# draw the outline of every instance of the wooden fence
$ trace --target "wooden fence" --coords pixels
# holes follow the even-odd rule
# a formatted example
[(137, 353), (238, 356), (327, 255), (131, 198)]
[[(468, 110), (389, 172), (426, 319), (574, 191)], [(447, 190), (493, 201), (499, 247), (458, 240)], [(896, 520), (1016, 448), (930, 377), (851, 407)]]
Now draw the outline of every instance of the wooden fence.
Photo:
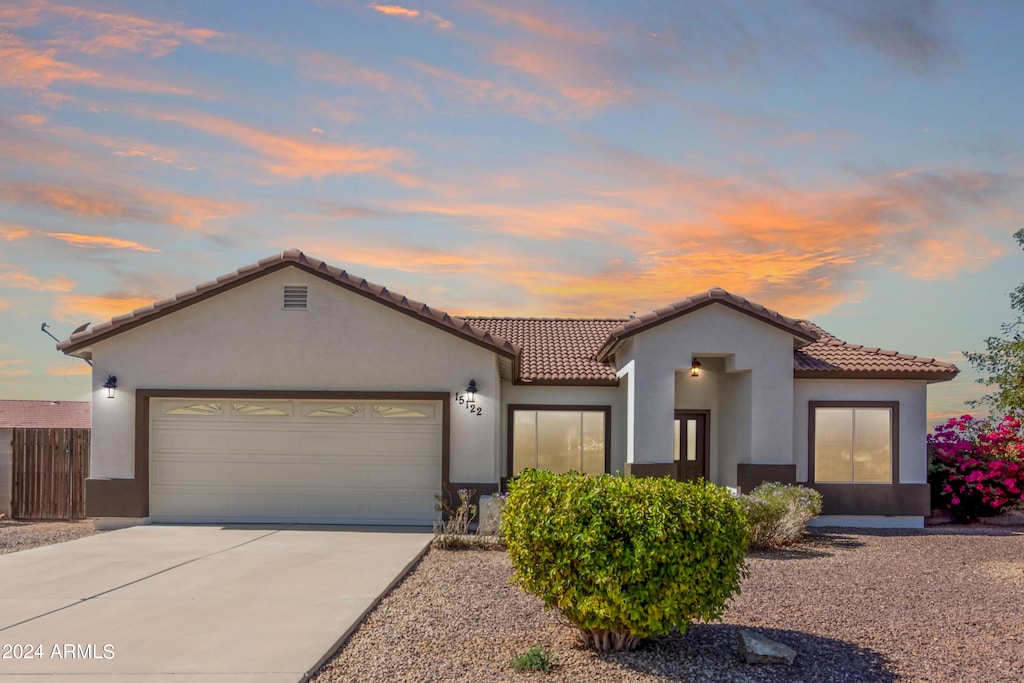
[(13, 430), (12, 477), (12, 516), (16, 519), (84, 519), (85, 480), (88, 475), (90, 434), (90, 429), (25, 429), (17, 428)]

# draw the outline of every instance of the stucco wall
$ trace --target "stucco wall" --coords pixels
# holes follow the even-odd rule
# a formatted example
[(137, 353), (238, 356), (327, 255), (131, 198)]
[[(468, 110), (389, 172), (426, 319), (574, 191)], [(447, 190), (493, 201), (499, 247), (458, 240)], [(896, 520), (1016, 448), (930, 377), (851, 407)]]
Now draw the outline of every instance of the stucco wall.
[[(623, 349), (619, 358), (620, 367), (631, 362), (636, 399), (632, 435), (635, 462), (671, 462), (673, 455), (673, 427), (677, 370), (688, 371), (693, 358), (723, 358), (728, 389), (721, 392), (720, 405), (728, 404), (731, 420), (728, 425), (719, 424), (720, 433), (736, 430), (729, 455), (737, 462), (773, 463), (790, 462), (793, 433), (793, 336), (789, 333), (722, 305), (713, 304), (638, 334)], [(722, 483), (728, 478), (722, 469)], [(724, 451), (720, 441), (719, 454)]]
[[(511, 404), (574, 405), (611, 406), (611, 472), (623, 472), (626, 459), (626, 390), (624, 386), (612, 387), (575, 387), (559, 386), (515, 385), (505, 382), (502, 389), (501, 432), (507, 434), (507, 406)], [(503, 442), (500, 447), (502, 463), (507, 463), (507, 443)], [(501, 470), (504, 476), (504, 465)]]
[(899, 428), (899, 483), (925, 483), (927, 479), (927, 455), (926, 440), (927, 428), (926, 383), (922, 381), (892, 380), (850, 380), (796, 379), (794, 385), (794, 406), (795, 426), (793, 448), (796, 459), (798, 481), (807, 481), (808, 469), (808, 450), (809, 402), (846, 400), (853, 401), (898, 401), (900, 421)]
[[(471, 378), (481, 387), (476, 402), (484, 411), (477, 417), (454, 403), (451, 412), (451, 480), (463, 482), (497, 482), (500, 399), (497, 357), (493, 352), (295, 268), (286, 268), (96, 344), (93, 349), (93, 416), (91, 477), (133, 478), (135, 389), (238, 389), (360, 391), (463, 391)], [(309, 285), (308, 311), (282, 311), (283, 285)], [(102, 385), (109, 373), (119, 377), (116, 398), (107, 400)]]
[(13, 485), (13, 428), (0, 428), (0, 514), (6, 514), (10, 519)]

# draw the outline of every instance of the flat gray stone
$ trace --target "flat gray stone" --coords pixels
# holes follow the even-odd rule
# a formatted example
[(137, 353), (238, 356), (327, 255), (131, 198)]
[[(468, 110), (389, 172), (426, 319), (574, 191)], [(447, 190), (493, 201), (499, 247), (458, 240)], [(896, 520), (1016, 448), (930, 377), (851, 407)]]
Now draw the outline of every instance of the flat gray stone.
[(738, 649), (741, 660), (749, 664), (783, 664), (787, 666), (792, 665), (797, 653), (794, 649), (772, 640), (753, 631), (741, 630), (738, 635)]

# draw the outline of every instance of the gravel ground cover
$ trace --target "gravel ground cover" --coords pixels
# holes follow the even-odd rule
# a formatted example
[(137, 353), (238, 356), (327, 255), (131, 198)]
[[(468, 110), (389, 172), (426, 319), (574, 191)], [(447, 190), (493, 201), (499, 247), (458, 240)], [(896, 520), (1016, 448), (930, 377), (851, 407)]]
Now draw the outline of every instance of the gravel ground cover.
[(99, 533), (94, 529), (92, 520), (62, 521), (29, 521), (0, 519), (0, 555), (71, 540)]
[[(633, 653), (601, 656), (579, 648), (574, 630), (535, 598), (508, 584), (512, 569), (506, 553), (497, 551), (431, 551), (405, 580), (385, 597), (347, 644), (312, 678), (313, 682), (368, 681), (821, 681), (970, 681), (979, 683), (1024, 680), (1024, 529), (953, 527), (910, 531), (816, 530), (803, 545), (789, 551), (750, 554), (750, 573), (721, 623), (692, 625), (683, 636), (676, 633), (650, 641)], [(793, 667), (745, 665), (735, 655), (738, 629), (748, 627), (798, 650)], [(556, 652), (556, 665), (551, 672), (514, 672), (509, 660), (537, 645)]]

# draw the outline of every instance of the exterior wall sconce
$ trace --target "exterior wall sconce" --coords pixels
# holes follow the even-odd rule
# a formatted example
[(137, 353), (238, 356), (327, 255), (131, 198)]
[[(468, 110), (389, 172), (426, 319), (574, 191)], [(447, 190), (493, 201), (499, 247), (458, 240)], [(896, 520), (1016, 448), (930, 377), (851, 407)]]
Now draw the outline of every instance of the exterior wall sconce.
[(475, 379), (471, 379), (466, 389), (466, 403), (474, 403), (476, 394), (478, 389)]
[(117, 377), (111, 374), (108, 377), (106, 381), (102, 386), (107, 390), (107, 398), (115, 398), (115, 391), (117, 387)]
[(702, 367), (700, 362), (696, 360), (692, 360), (690, 373), (691, 377), (700, 377), (701, 367)]

